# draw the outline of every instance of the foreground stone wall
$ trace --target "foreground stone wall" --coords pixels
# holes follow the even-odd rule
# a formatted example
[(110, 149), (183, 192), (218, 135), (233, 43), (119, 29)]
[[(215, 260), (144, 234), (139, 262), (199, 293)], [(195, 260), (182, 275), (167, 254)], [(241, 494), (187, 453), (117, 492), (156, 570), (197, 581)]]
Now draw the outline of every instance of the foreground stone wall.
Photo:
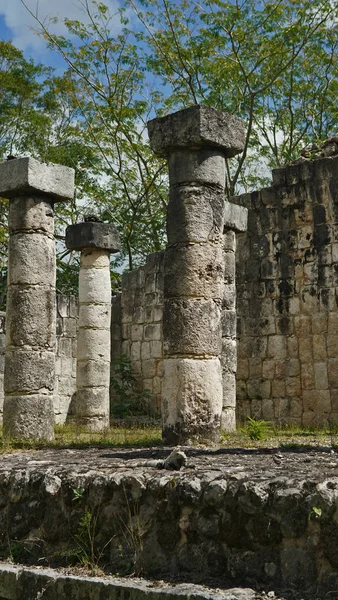
[(243, 421), (247, 415), (281, 423), (288, 422), (309, 426), (338, 421), (338, 161), (338, 157), (309, 161), (273, 171), (273, 186), (250, 194), (240, 196), (234, 199), (249, 209), (248, 233), (239, 236), (237, 251), (237, 290), (238, 334), (237, 409), (238, 417)]
[(112, 357), (113, 361), (119, 354), (124, 354), (130, 357), (134, 371), (142, 387), (150, 391), (152, 395), (152, 409), (157, 412), (160, 410), (161, 400), (163, 362), (163, 344), (162, 329), (163, 307), (163, 252), (148, 255), (146, 264), (134, 271), (124, 273), (122, 279), (122, 293), (112, 298)]
[[(58, 295), (56, 299), (56, 323), (57, 341), (55, 371), (56, 375), (54, 401), (55, 422), (58, 424), (64, 423), (68, 415), (72, 415), (72, 399), (76, 389), (76, 339), (78, 308), (77, 299), (73, 296), (69, 297), (62, 295)], [(0, 315), (0, 422), (2, 422), (3, 402), (4, 397), (3, 386), (5, 343), (6, 328), (5, 327), (5, 314), (3, 311)]]
[[(178, 472), (156, 468), (156, 459), (166, 458), (169, 453), (166, 449), (133, 450), (92, 448), (81, 449), (49, 449), (3, 455), (0, 465), (1, 504), (0, 509), (0, 554), (3, 560), (10, 556), (18, 562), (46, 566), (68, 566), (85, 562), (86, 557), (112, 574), (132, 573), (159, 579), (172, 578), (185, 581), (209, 583), (213, 578), (217, 587), (256, 586), (265, 590), (288, 590), (283, 598), (294, 599), (337, 598), (330, 593), (338, 589), (338, 558), (337, 547), (338, 523), (337, 455), (327, 447), (325, 452), (316, 447), (311, 453), (244, 450), (240, 451), (223, 449), (212, 451), (202, 448), (189, 449), (187, 466)], [(131, 598), (127, 593), (115, 596), (105, 595), (100, 588), (95, 598)], [(88, 532), (81, 525), (85, 516), (90, 525)], [(68, 590), (66, 598), (89, 598), (78, 594), (70, 595)]]

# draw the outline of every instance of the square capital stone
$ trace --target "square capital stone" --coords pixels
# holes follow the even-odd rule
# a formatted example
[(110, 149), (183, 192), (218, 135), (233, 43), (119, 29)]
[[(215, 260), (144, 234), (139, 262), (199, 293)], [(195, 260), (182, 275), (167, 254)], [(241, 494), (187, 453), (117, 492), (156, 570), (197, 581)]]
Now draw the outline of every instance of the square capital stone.
[(75, 173), (74, 169), (61, 165), (41, 162), (31, 157), (26, 157), (6, 161), (0, 164), (0, 196), (7, 198), (24, 195), (42, 195), (51, 197), (54, 202), (71, 200), (74, 195), (74, 183)]
[(91, 221), (80, 223), (68, 226), (66, 230), (66, 237), (65, 241), (68, 249), (81, 251), (85, 248), (94, 248), (109, 251), (107, 252), (114, 253), (120, 251), (121, 245), (119, 235), (112, 224), (103, 223)]
[(151, 147), (155, 154), (162, 157), (166, 157), (172, 152), (179, 149), (192, 150), (203, 148), (218, 149), (223, 153), (225, 158), (229, 158), (243, 151), (245, 143), (245, 126), (242, 120), (228, 113), (219, 111), (209, 106), (195, 105), (189, 108), (184, 109), (161, 118), (157, 118), (148, 122), (148, 130)]

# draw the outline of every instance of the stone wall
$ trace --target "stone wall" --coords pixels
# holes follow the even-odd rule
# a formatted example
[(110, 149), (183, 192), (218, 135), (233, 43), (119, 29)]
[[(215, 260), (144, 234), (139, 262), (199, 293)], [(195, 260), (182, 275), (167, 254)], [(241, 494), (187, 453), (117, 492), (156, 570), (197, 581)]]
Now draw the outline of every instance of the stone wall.
[(289, 422), (308, 426), (338, 421), (338, 161), (338, 157), (303, 162), (273, 171), (273, 186), (260, 191), (240, 196), (233, 200), (249, 208), (248, 232), (238, 237), (237, 256), (237, 294), (238, 328), (237, 411), (240, 420), (244, 420), (248, 415), (280, 423)]
[(163, 252), (158, 252), (148, 256), (145, 265), (133, 271), (123, 274), (122, 281), (122, 293), (112, 299), (112, 360), (119, 354), (124, 354), (130, 357), (134, 371), (142, 387), (150, 391), (153, 398), (152, 409), (156, 412), (160, 411), (163, 361), (162, 319), (163, 315)]
[[(55, 422), (58, 424), (64, 423), (67, 416), (72, 413), (72, 397), (76, 390), (76, 338), (77, 316), (78, 311), (77, 300), (74, 296), (69, 297), (62, 295), (58, 295), (56, 299), (57, 313), (56, 323), (57, 337), (56, 360), (56, 376), (54, 400)], [(5, 313), (1, 311), (0, 316), (0, 422), (2, 422), (3, 401), (4, 397), (3, 386), (4, 360), (5, 350)]]

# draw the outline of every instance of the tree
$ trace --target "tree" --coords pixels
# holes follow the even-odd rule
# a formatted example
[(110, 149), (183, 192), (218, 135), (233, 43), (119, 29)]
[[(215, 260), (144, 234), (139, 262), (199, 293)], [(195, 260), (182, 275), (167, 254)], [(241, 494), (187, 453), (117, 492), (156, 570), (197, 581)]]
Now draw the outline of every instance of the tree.
[(123, 11), (118, 15), (121, 23), (120, 34), (111, 35), (112, 21), (117, 17), (109, 14), (108, 8), (103, 3), (95, 3), (96, 11), (92, 12), (89, 4), (86, 0), (82, 3), (89, 20), (89, 25), (65, 19), (70, 37), (53, 36), (46, 25), (39, 20), (40, 31), (49, 45), (62, 55), (68, 67), (67, 74), (69, 85), (69, 93), (81, 116), (78, 123), (81, 136), (97, 161), (92, 172), (91, 186), (86, 187), (87, 203), (102, 219), (114, 222), (121, 235), (123, 249), (120, 263), (126, 257), (129, 269), (134, 268), (148, 253), (162, 249), (164, 242), (164, 218), (166, 203), (166, 171), (165, 163), (154, 158), (146, 139), (146, 124), (155, 107), (159, 95), (152, 91), (145, 77), (144, 66), (140, 61), (140, 53), (133, 34), (129, 31)]
[(167, 0), (129, 0), (143, 26), (142, 37), (145, 63), (150, 71), (156, 74), (167, 93), (163, 100), (166, 110), (197, 103), (206, 103), (242, 117), (248, 126), (244, 154), (228, 163), (228, 191), (233, 195), (238, 187), (248, 189), (265, 183), (265, 178), (261, 176), (263, 158), (268, 167), (280, 166), (296, 157), (302, 144), (325, 137), (332, 133), (338, 116), (336, 99), (338, 67), (337, 52), (338, 35), (337, 4), (329, 0), (319, 0), (315, 4), (309, 0), (279, 0), (275, 2), (264, 0), (204, 0), (200, 3), (181, 0), (172, 3)]

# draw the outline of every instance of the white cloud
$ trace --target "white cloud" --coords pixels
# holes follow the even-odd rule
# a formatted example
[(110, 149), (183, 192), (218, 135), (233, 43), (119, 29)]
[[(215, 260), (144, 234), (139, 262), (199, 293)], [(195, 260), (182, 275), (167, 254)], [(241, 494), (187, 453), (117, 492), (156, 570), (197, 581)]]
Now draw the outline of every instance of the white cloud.
[[(26, 9), (21, 0), (0, 0), (0, 15), (4, 18), (6, 25), (11, 32), (13, 44), (28, 54), (41, 61), (46, 62), (46, 44), (44, 40), (36, 34), (36, 30), (39, 29), (39, 25), (33, 17)], [(60, 35), (67, 35), (67, 30), (63, 22), (64, 18), (74, 20), (78, 20), (84, 23), (89, 23), (89, 18), (81, 0), (25, 0), (25, 3), (32, 13), (37, 15), (39, 20), (48, 23), (52, 17), (58, 17), (58, 22), (54, 24), (49, 23), (48, 28), (53, 34)], [(107, 0), (106, 3), (111, 10), (112, 14), (117, 11), (118, 4), (117, 0)], [(115, 34), (120, 28), (119, 18), (117, 14), (112, 26), (116, 29)], [(88, 0), (89, 5), (92, 5), (91, 0)]]

